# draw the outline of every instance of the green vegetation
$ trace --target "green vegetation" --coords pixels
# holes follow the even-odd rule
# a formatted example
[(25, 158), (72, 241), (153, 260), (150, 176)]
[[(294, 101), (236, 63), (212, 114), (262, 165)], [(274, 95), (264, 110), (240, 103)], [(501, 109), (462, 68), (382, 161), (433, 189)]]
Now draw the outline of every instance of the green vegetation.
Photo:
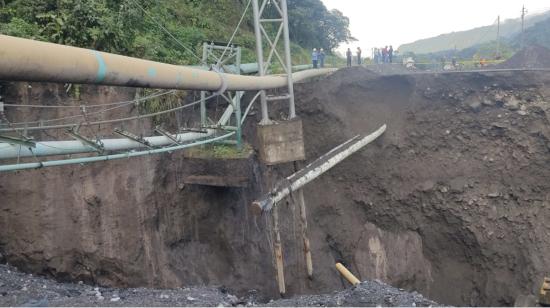
[(238, 150), (236, 146), (232, 145), (220, 144), (207, 145), (198, 147), (191, 148), (186, 150), (186, 154), (190, 157), (196, 158), (215, 159), (242, 159), (247, 158), (253, 153), (253, 149), (250, 144), (244, 143), (242, 150)]
[[(15, 36), (110, 52), (175, 64), (196, 64), (200, 61), (193, 54), (201, 54), (201, 44), (205, 41), (225, 42), (229, 39), (247, 4), (248, 0), (160, 0), (156, 1), (140, 0), (1, 0), (0, 5), (0, 33)], [(291, 35), (298, 54), (304, 54), (303, 48), (320, 47), (330, 51), (341, 42), (352, 40), (349, 30), (349, 20), (338, 11), (328, 11), (320, 0), (288, 0), (289, 8)], [(243, 62), (254, 62), (255, 41), (252, 29), (253, 21), (251, 7), (234, 42), (243, 47)], [(192, 52), (186, 51), (156, 24), (152, 18), (165, 27)], [(268, 33), (277, 30), (267, 28)]]

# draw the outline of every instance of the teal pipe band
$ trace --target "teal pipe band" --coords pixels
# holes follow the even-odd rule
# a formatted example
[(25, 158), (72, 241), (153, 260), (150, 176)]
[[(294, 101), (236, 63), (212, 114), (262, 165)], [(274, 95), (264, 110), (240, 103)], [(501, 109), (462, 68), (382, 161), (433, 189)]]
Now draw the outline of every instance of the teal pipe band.
[(107, 70), (107, 66), (102, 56), (99, 51), (94, 51), (94, 53), (98, 63), (98, 68), (96, 82), (98, 83), (103, 82), (106, 76)]

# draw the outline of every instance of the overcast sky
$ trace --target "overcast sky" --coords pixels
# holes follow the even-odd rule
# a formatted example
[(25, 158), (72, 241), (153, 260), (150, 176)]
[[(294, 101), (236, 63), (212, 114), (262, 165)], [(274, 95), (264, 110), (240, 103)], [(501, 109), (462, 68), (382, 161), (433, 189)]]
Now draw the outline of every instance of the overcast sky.
[[(329, 10), (335, 8), (341, 11), (350, 18), (351, 32), (359, 41), (349, 46), (355, 51), (356, 46), (361, 46), (365, 53), (373, 47), (379, 47), (391, 44), (396, 49), (399, 45), (449, 32), (465, 30), (494, 23), (500, 14), (502, 20), (512, 18), (518, 18), (521, 14), (521, 8), (525, 4), (529, 14), (550, 10), (550, 0), (452, 0), (402, 0), (384, 1), (362, 0), (322, 0)], [(345, 50), (349, 45), (342, 45), (339, 50)]]

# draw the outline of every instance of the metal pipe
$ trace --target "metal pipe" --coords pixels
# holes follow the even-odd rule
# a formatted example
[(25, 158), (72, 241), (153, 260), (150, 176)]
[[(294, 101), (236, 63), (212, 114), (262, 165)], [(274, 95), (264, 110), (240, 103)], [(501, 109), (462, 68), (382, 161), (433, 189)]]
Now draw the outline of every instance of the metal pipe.
[[(32, 148), (28, 148), (21, 146), (4, 143), (0, 144), (0, 159), (6, 159), (20, 157), (34, 157), (64, 155), (92, 152), (96, 152), (98, 150), (78, 140), (71, 140), (69, 141), (56, 141), (36, 142), (36, 147)], [(130, 139), (123, 139), (103, 139), (98, 141), (98, 144), (103, 144), (104, 151), (122, 151), (127, 150), (148, 148), (143, 144)], [(180, 134), (173, 136), (179, 143), (184, 143), (203, 138), (209, 137), (215, 134), (216, 130), (211, 129), (203, 133), (195, 133), (195, 132)], [(155, 136), (143, 138), (152, 147), (158, 147), (172, 145), (174, 141), (164, 136)]]
[(336, 268), (344, 278), (354, 286), (355, 286), (361, 283), (360, 282), (345, 266), (340, 263), (336, 263)]
[(289, 119), (292, 119), (296, 117), (295, 104), (294, 92), (292, 74), (292, 63), (289, 31), (288, 10), (287, 4), (287, 0), (281, 0), (283, 23), (283, 36), (285, 52), (285, 56), (287, 73), (288, 92), (289, 98)]
[[(237, 91), (234, 98), (233, 99), (233, 103), (235, 110), (236, 123), (237, 127), (236, 138), (237, 144), (237, 148), (239, 151), (243, 149), (242, 140), (242, 120), (241, 99), (243, 92), (239, 91)], [(239, 67), (241, 66), (241, 48), (239, 47), (236, 52), (236, 66)]]
[[(123, 56), (79, 48), (0, 35), (0, 80), (11, 81), (25, 81), (91, 84), (152, 88), (218, 91), (222, 90), (245, 91), (275, 89), (287, 86), (287, 78), (283, 76), (266, 76), (260, 77), (231, 75), (187, 67), (167, 64)], [(314, 77), (322, 75), (330, 71), (311, 70), (300, 73)]]
[(42, 168), (43, 167), (49, 167), (76, 164), (81, 164), (104, 161), (150, 155), (175, 151), (196, 146), (220, 141), (229, 138), (235, 134), (232, 132), (218, 137), (188, 144), (145, 151), (131, 152), (119, 154), (72, 159), (51, 161), (32, 163), (28, 163), (8, 165), (0, 165), (0, 172), (21, 170)]
[[(255, 37), (256, 41), (256, 52), (260, 78), (265, 75), (264, 64), (264, 60), (263, 47), (262, 42), (263, 42), (261, 30), (261, 21), (260, 23), (261, 15), (258, 0), (252, 0), (252, 4), (253, 8)], [(266, 91), (262, 88), (260, 92), (262, 117), (261, 124), (268, 124), (270, 123), (268, 111)]]
[(355, 137), (344, 144), (345, 146), (341, 145), (321, 157), (301, 170), (286, 178), (283, 183), (279, 185), (265, 197), (257, 201), (253, 201), (252, 208), (254, 212), (259, 213), (271, 210), (275, 205), (293, 192), (298, 190), (318, 177), (323, 174), (342, 161), (358, 151), (382, 135), (388, 126), (384, 125), (375, 132), (359, 139)]
[[(0, 159), (5, 159), (21, 157), (34, 157), (75, 154), (96, 152), (97, 150), (79, 141), (56, 141), (36, 142), (36, 148), (31, 149), (24, 147), (7, 143), (0, 143)], [(116, 151), (136, 149), (140, 149), (146, 147), (142, 144), (128, 139), (106, 139), (101, 141), (105, 146), (104, 150)], [(211, 136), (217, 131), (215, 129), (205, 130), (205, 133), (189, 132), (173, 136), (180, 142), (188, 142), (194, 140)], [(146, 137), (144, 139), (154, 146), (161, 146), (174, 144), (172, 140), (166, 137)], [(233, 104), (229, 104), (221, 118), (216, 126), (220, 127), (226, 126), (235, 110)], [(238, 91), (233, 100), (240, 99), (244, 93)], [(241, 120), (241, 126), (247, 114), (247, 112)], [(259, 95), (258, 93), (252, 100), (252, 102), (256, 100)]]

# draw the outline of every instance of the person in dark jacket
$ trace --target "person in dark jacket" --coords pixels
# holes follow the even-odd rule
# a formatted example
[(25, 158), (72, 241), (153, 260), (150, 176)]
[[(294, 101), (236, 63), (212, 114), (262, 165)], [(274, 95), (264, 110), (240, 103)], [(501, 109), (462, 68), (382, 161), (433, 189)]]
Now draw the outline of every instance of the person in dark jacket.
[(362, 52), (360, 47), (358, 47), (357, 50), (357, 57), (358, 65), (361, 65), (362, 63)]
[(347, 67), (351, 67), (352, 65), (352, 52), (350, 48), (348, 48), (346, 53), (347, 63)]
[(319, 53), (318, 55), (320, 68), (324, 68), (325, 64), (325, 59), (326, 55), (323, 48), (321, 48)]
[(393, 61), (394, 51), (392, 46), (391, 44), (388, 51), (389, 63), (393, 63)]

